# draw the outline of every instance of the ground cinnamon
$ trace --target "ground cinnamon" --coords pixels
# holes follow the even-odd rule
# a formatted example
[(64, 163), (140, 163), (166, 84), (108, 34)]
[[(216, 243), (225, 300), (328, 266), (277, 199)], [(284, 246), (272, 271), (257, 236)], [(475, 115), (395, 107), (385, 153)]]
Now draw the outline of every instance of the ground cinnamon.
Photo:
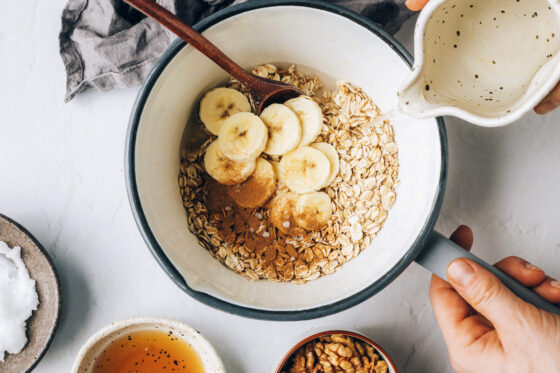
[(275, 172), (272, 165), (267, 161), (259, 157), (256, 162), (256, 167), (254, 173), (245, 181), (239, 184), (227, 186), (226, 188), (229, 195), (239, 206), (249, 208), (257, 208), (263, 206), (272, 196), (275, 193), (277, 185)]
[[(203, 187), (210, 220), (222, 235), (225, 241), (233, 246), (240, 238), (244, 243), (245, 247), (250, 254), (257, 254), (261, 248), (265, 248), (275, 243), (276, 234), (275, 229), (266, 217), (266, 212), (261, 209), (251, 209), (238, 206), (228, 194), (227, 187), (218, 183), (210, 177), (205, 178)], [(270, 260), (271, 254), (267, 254), (266, 260)]]

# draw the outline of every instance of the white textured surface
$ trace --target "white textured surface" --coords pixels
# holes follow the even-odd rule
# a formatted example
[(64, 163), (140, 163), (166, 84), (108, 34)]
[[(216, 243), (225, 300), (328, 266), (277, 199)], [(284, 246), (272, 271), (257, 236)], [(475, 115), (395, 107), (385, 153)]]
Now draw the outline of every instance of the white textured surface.
[[(216, 346), (230, 372), (267, 373), (277, 362), (281, 351), (312, 328), (336, 328), (360, 330), (384, 346), (397, 362), (403, 372), (450, 372), (446, 350), (435, 322), (427, 296), (429, 274), (414, 264), (393, 283), (374, 298), (346, 312), (314, 321), (283, 323), (249, 320), (217, 311), (198, 303), (181, 292), (166, 276), (151, 257), (136, 228), (127, 201), (123, 170), (123, 148), (129, 111), (138, 90), (134, 89), (85, 93), (67, 105), (63, 103), (65, 74), (58, 53), (59, 16), (65, 0), (40, 1), (31, 0), (24, 2), (0, 2), (0, 48), (2, 55), (0, 74), (0, 106), (3, 115), (0, 121), (0, 211), (22, 223), (47, 247), (58, 269), (63, 287), (63, 309), (61, 323), (51, 348), (35, 371), (39, 373), (68, 371), (81, 344), (96, 330), (117, 319), (139, 315), (165, 316), (183, 321), (198, 329)], [(560, 193), (560, 112), (546, 117), (530, 115), (514, 125), (497, 129), (478, 128), (453, 119), (447, 120), (450, 146), (450, 174), (445, 204), (438, 226), (446, 234), (458, 224), (467, 223), (474, 228), (476, 239), (474, 252), (491, 261), (510, 254), (522, 255), (557, 276), (560, 254)], [(412, 24), (408, 23), (398, 36), (410, 47)]]

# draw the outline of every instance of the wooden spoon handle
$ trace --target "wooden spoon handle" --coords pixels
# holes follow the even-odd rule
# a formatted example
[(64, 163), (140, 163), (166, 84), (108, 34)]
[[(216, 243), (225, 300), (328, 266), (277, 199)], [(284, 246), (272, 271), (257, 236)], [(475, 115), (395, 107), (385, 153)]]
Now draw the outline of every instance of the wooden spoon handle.
[(205, 55), (242, 83), (248, 83), (251, 87), (257, 78), (253, 75), (246, 71), (227, 56), (206, 38), (186, 24), (182, 20), (172, 13), (152, 0), (123, 0), (127, 3), (167, 28)]

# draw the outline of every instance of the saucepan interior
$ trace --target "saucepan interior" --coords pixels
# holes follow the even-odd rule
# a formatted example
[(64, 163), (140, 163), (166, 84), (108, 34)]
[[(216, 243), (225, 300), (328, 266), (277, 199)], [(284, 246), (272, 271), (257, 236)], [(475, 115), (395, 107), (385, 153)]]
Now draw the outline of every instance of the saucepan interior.
[[(142, 89), (132, 117), (127, 150), (127, 175), (132, 206), (140, 228), (156, 258), (183, 289), (204, 302), (229, 311), (255, 317), (287, 319), (315, 317), (338, 311), (360, 302), (383, 288), (406, 267), (418, 252), (421, 242), (432, 228), (441, 203), (445, 160), (442, 150), (445, 146), (443, 124), (434, 119), (420, 120), (399, 116), (392, 119), (399, 148), (400, 178), (397, 200), (389, 215), (384, 227), (366, 250), (333, 274), (301, 285), (263, 281), (252, 282), (223, 266), (198, 244), (194, 235), (189, 232), (178, 185), (180, 142), (188, 118), (202, 94), (226, 78), (226, 73), (197, 51), (181, 42), (175, 42), (161, 59)], [(397, 107), (397, 87), (409, 71), (409, 58), (404, 49), (374, 26), (353, 13), (319, 3), (295, 2), (268, 4), (256, 2), (232, 8), (206, 20), (198, 27), (211, 40), (235, 61), (246, 67), (268, 62), (294, 63), (304, 69), (316, 71), (332, 86), (336, 80), (348, 80), (364, 89), (385, 112)]]

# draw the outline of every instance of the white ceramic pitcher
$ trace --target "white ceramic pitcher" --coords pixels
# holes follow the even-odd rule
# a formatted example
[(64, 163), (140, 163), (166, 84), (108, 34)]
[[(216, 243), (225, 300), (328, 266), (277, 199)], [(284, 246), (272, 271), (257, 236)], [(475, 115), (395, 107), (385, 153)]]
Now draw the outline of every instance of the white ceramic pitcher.
[(415, 63), (411, 74), (399, 91), (399, 109), (406, 114), (418, 118), (452, 115), (481, 126), (494, 127), (512, 123), (529, 111), (549, 93), (560, 79), (560, 0), (431, 0), (420, 14), (415, 28)]

